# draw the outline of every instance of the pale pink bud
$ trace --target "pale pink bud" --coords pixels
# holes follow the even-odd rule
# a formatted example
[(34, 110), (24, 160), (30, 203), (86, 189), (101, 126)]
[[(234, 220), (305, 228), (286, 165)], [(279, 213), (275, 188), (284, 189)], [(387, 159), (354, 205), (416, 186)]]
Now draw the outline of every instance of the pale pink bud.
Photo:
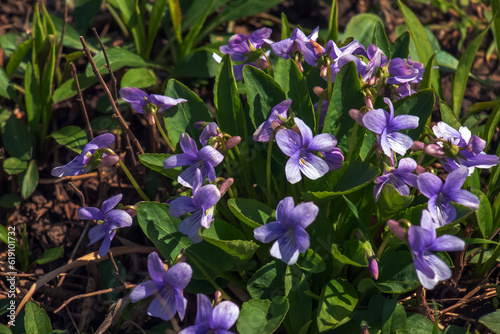
[(378, 263), (377, 260), (374, 255), (367, 257), (369, 263), (368, 270), (371, 276), (374, 280), (377, 280), (379, 275)]
[(364, 97), (365, 104), (369, 109), (370, 110), (374, 109), (373, 104), (371, 99), (368, 95)]
[(267, 60), (260, 58), (256, 60), (255, 63), (256, 64), (258, 68), (265, 70), (266, 69), (270, 66), (269, 65), (267, 61)]
[(100, 164), (102, 166), (114, 166), (120, 159), (118, 155), (107, 155), (101, 159)]
[(420, 141), (414, 141), (412, 146), (410, 148), (411, 150), (416, 151), (423, 151), (425, 148), (425, 143), (424, 143)]
[(363, 119), (364, 115), (360, 110), (354, 109), (350, 109), (349, 111), (349, 115), (359, 124), (364, 127)]
[(395, 221), (396, 220), (389, 219), (387, 222), (388, 227), (392, 233), (403, 241), (407, 242), (406, 241), (406, 232), (405, 228), (400, 225), (399, 222)]
[(313, 89), (314, 94), (318, 96), (320, 96), (323, 92), (324, 90), (325, 89), (319, 86), (315, 86)]
[(437, 158), (445, 158), (446, 156), (446, 154), (443, 148), (437, 144), (429, 144), (425, 146), (425, 153)]
[(372, 86), (376, 84), (378, 80), (378, 78), (374, 76), (373, 76), (369, 79), (367, 84), (370, 86)]
[(222, 294), (218, 289), (215, 293), (215, 304), (219, 304), (222, 300)]
[(301, 72), (302, 73), (303, 73), (303, 69), (302, 62), (298, 62), (297, 64), (299, 68), (299, 69)]
[(229, 187), (233, 184), (234, 180), (233, 178), (228, 178), (220, 185), (219, 190), (221, 198), (224, 194), (225, 194)]
[(425, 168), (423, 166), (419, 165), (418, 165), (415, 171), (417, 175), (419, 175), (423, 173), (427, 172)]
[(232, 136), (232, 137), (226, 140), (225, 144), (226, 150), (229, 150), (238, 145), (241, 141), (241, 137), (239, 136)]
[(151, 126), (154, 126), (155, 124), (155, 120), (153, 115), (152, 113), (147, 116), (148, 122)]
[(328, 72), (328, 68), (325, 66), (321, 66), (320, 72), (320, 76), (324, 78), (327, 77)]

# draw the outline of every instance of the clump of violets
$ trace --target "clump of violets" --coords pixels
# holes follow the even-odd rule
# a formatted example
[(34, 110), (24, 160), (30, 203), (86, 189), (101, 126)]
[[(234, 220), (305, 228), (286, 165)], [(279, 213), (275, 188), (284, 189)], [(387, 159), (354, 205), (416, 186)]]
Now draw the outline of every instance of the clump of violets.
[(417, 167), (417, 163), (411, 158), (404, 158), (399, 161), (397, 168), (392, 167), (390, 172), (378, 177), (375, 181), (374, 193), (375, 201), (378, 201), (382, 189), (385, 184), (392, 184), (401, 196), (402, 195), (406, 196), (410, 195), (410, 190), (408, 186), (409, 185), (417, 189), (417, 175), (414, 173)]
[[(358, 74), (365, 72), (366, 65), (357, 55), (367, 56), (366, 51), (364, 47), (356, 40), (351, 42), (347, 45), (340, 48), (336, 45), (336, 43), (331, 40), (326, 44), (326, 52), (331, 59), (330, 72), (331, 70), (331, 83), (335, 82), (336, 76), (340, 70), (343, 66), (351, 61), (355, 63)], [(321, 76), (324, 80), (328, 80), (328, 68), (324, 66), (321, 72)]]
[(308, 226), (314, 221), (320, 209), (312, 202), (302, 203), (295, 207), (293, 197), (286, 197), (278, 203), (276, 211), (276, 221), (268, 223), (259, 227), (254, 230), (254, 235), (255, 239), (261, 242), (266, 243), (276, 240), (272, 246), (270, 252), (272, 256), (283, 261), (289, 265), (294, 265), (297, 261), (300, 253), (304, 253), (309, 248), (310, 244), (309, 236), (305, 229)]
[[(315, 66), (317, 61), (323, 54), (324, 50), (316, 41), (318, 37), (319, 27), (318, 27), (307, 37), (299, 28), (295, 28), (290, 37), (274, 43), (270, 45), (274, 53), (279, 57), (285, 59), (289, 59), (295, 56), (297, 52), (300, 52), (304, 60), (310, 65)], [(299, 62), (299, 68), (301, 68), (300, 61)]]
[(202, 294), (197, 294), (197, 314), (195, 320), (195, 324), (184, 329), (178, 334), (199, 334), (204, 333), (227, 334), (235, 334), (229, 330), (236, 322), (239, 315), (239, 309), (237, 305), (230, 301), (224, 301), (213, 307), (209, 298)]
[(87, 173), (101, 165), (102, 166), (111, 166), (117, 163), (119, 159), (118, 155), (105, 154), (102, 149), (111, 147), (115, 140), (115, 135), (108, 133), (98, 136), (85, 145), (81, 153), (66, 165), (56, 167), (51, 171), (51, 175), (56, 177), (73, 176)]
[(476, 135), (472, 135), (470, 130), (466, 127), (460, 127), (458, 131), (442, 121), (437, 123), (432, 129), (435, 135), (438, 137), (437, 142), (443, 149), (445, 156), (440, 158), (439, 160), (445, 170), (451, 172), (462, 166), (468, 167), (469, 175), (474, 172), (475, 167), (480, 168), (490, 168), (499, 164), (499, 157), (495, 155), (489, 155), (484, 152), (487, 143)]
[(155, 94), (149, 94), (137, 88), (133, 87), (125, 87), (120, 89), (119, 93), (123, 100), (131, 104), (132, 108), (141, 114), (149, 114), (152, 112), (163, 112), (173, 106), (180, 104), (188, 101), (181, 98), (176, 99), (166, 96)]
[(435, 228), (445, 225), (455, 220), (457, 213), (456, 209), (450, 202), (454, 202), (471, 208), (477, 210), (479, 206), (479, 200), (477, 196), (466, 190), (461, 189), (468, 175), (468, 169), (462, 166), (449, 173), (444, 183), (438, 176), (428, 172), (418, 175), (417, 182), (418, 188), (423, 195), (429, 198), (427, 210), (435, 217)]
[(209, 178), (210, 183), (214, 181), (216, 177), (214, 167), (220, 164), (225, 157), (213, 147), (209, 145), (204, 146), (201, 150), (198, 150), (196, 143), (187, 133), (182, 133), (179, 142), (184, 153), (173, 155), (166, 159), (163, 164), (165, 169), (188, 165), (190, 166), (178, 176), (178, 182), (187, 187), (193, 188), (194, 180), (197, 169), (200, 171), (203, 179)]
[(288, 99), (279, 103), (279, 104), (272, 108), (270, 115), (266, 121), (261, 124), (253, 134), (253, 140), (259, 142), (269, 142), (271, 138), (273, 131), (280, 125), (288, 118), (287, 114), (292, 102), (292, 99)]
[(132, 218), (126, 211), (114, 208), (118, 205), (122, 198), (122, 193), (114, 196), (103, 202), (102, 209), (94, 207), (82, 207), (78, 209), (78, 217), (83, 220), (96, 220), (100, 223), (89, 231), (89, 240), (90, 238), (89, 246), (102, 239), (104, 239), (99, 249), (99, 256), (104, 257), (107, 253), (110, 247), (111, 241), (114, 237), (118, 228), (128, 227), (132, 225)]
[(130, 300), (134, 303), (150, 296), (155, 295), (147, 310), (148, 315), (160, 318), (167, 321), (171, 319), (178, 313), (181, 320), (184, 318), (187, 305), (187, 299), (183, 296), (182, 291), (187, 286), (191, 279), (192, 275), (192, 269), (189, 264), (181, 262), (176, 264), (165, 270), (163, 263), (155, 251), (148, 256), (148, 269), (151, 280), (145, 282), (138, 285), (130, 294)]
[(195, 174), (193, 188), (193, 197), (182, 196), (175, 199), (170, 202), (170, 207), (169, 211), (171, 216), (175, 217), (179, 217), (187, 213), (191, 213), (191, 215), (182, 221), (178, 228), (180, 232), (188, 236), (191, 241), (198, 244), (202, 240), (198, 233), (198, 232), (201, 227), (208, 228), (213, 220), (213, 213), (215, 204), (219, 201), (221, 194), (215, 185), (211, 184), (203, 186), (204, 179), (201, 174), (200, 170), (196, 169)]
[(332, 152), (336, 146), (337, 141), (333, 135), (326, 133), (320, 134), (313, 137), (311, 129), (300, 119), (295, 116), (294, 121), (301, 134), (289, 129), (283, 129), (276, 133), (276, 141), (279, 147), (284, 154), (290, 157), (287, 162), (285, 168), (286, 177), (289, 182), (293, 184), (299, 182), (302, 178), (301, 173), (310, 179), (314, 180), (319, 178), (326, 174), (329, 170), (329, 166), (327, 162), (312, 152)]

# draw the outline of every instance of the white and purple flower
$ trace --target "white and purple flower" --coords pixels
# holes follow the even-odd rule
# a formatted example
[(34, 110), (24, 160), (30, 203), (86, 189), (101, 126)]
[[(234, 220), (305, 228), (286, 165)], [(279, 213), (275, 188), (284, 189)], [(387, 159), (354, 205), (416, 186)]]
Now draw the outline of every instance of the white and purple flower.
[(147, 114), (150, 112), (147, 108), (148, 104), (156, 105), (156, 112), (162, 112), (172, 107), (181, 103), (187, 102), (187, 100), (180, 98), (176, 99), (166, 96), (155, 94), (149, 94), (137, 88), (133, 87), (125, 87), (120, 89), (119, 93), (123, 100), (131, 104), (133, 109), (142, 114)]
[(417, 175), (412, 173), (417, 169), (417, 163), (411, 158), (404, 158), (399, 161), (397, 168), (392, 168), (390, 172), (376, 178), (375, 181), (374, 193), (375, 201), (378, 201), (381, 192), (383, 187), (386, 183), (393, 185), (400, 195), (407, 196), (410, 194), (410, 190), (408, 186), (409, 185), (417, 189)]
[(279, 103), (279, 104), (272, 108), (269, 118), (259, 126), (253, 135), (253, 140), (259, 142), (269, 142), (274, 129), (282, 123), (282, 119), (287, 119), (287, 112), (291, 105), (292, 101), (291, 99), (287, 99)]

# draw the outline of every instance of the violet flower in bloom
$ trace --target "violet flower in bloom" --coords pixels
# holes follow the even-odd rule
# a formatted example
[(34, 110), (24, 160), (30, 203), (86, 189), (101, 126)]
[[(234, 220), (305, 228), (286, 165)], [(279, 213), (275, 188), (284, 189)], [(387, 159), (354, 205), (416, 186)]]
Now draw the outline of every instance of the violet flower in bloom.
[(269, 118), (259, 126), (253, 135), (253, 140), (259, 142), (269, 142), (272, 134), (275, 128), (282, 123), (282, 119), (286, 119), (288, 118), (287, 114), (288, 110), (291, 105), (292, 101), (291, 99), (287, 99), (279, 103), (279, 104), (272, 108)]
[(122, 198), (122, 194), (115, 195), (102, 203), (102, 210), (95, 207), (82, 207), (78, 209), (78, 218), (84, 220), (95, 220), (103, 222), (89, 230), (89, 237), (90, 241), (88, 246), (93, 244), (99, 240), (104, 239), (99, 249), (99, 256), (104, 257), (107, 253), (110, 247), (111, 240), (112, 240), (116, 233), (116, 229), (124, 227), (128, 227), (132, 225), (132, 218), (128, 213), (123, 210), (117, 209), (113, 209), (118, 205)]
[(94, 154), (99, 150), (103, 148), (109, 148), (115, 140), (115, 136), (109, 132), (98, 136), (85, 145), (81, 153), (70, 162), (67, 164), (62, 166), (56, 167), (51, 171), (51, 175), (56, 177), (73, 176), (88, 173), (93, 169), (98, 167), (99, 164), (111, 166), (117, 163), (120, 158), (116, 155), (107, 155), (103, 153)]
[(323, 152), (327, 152), (331, 151), (336, 147), (337, 141), (333, 135), (326, 133), (320, 134), (313, 137), (311, 129), (301, 120), (295, 116), (294, 121), (300, 131), (300, 135), (296, 132), (290, 129), (284, 129), (276, 133), (276, 142), (284, 154), (290, 157), (287, 162), (285, 168), (286, 176), (288, 181), (293, 184), (298, 182), (302, 179), (301, 172), (310, 179), (314, 180), (320, 178), (329, 171), (329, 165), (321, 158), (313, 153), (313, 151)]
[(393, 58), (390, 62), (388, 68), (389, 73), (392, 77), (387, 78), (387, 83), (396, 85), (403, 84), (409, 82), (413, 83), (417, 83), (421, 81), (425, 70), (423, 64), (418, 62), (411, 61), (411, 59), (405, 60), (401, 58)]
[(367, 51), (367, 57), (369, 61), (367, 65), (363, 69), (362, 67), (360, 72), (365, 82), (369, 82), (371, 78), (375, 75), (378, 68), (386, 65), (388, 61), (387, 57), (382, 50), (373, 44), (369, 44)]
[(328, 152), (321, 152), (323, 155), (329, 168), (329, 171), (340, 169), (344, 160), (344, 157), (341, 152), (340, 148), (335, 147), (334, 149)]
[(198, 150), (196, 143), (187, 133), (181, 134), (179, 143), (184, 153), (172, 155), (164, 161), (164, 168), (167, 169), (181, 166), (190, 165), (187, 169), (182, 172), (178, 177), (178, 182), (187, 187), (193, 188), (193, 186), (196, 170), (200, 170), (203, 180), (208, 177), (209, 181), (213, 182), (216, 177), (214, 167), (220, 164), (225, 157), (212, 146), (205, 146), (200, 150)]
[(451, 270), (442, 260), (431, 252), (436, 251), (456, 251), (463, 250), (465, 246), (465, 242), (457, 237), (449, 235), (443, 235), (437, 238), (436, 237), (435, 225), (432, 221), (431, 213), (427, 210), (423, 210), (420, 226), (413, 225), (408, 228), (408, 241), (411, 251), (417, 275), (421, 284), (428, 289), (433, 289), (439, 281), (448, 280), (451, 276)]
[(417, 189), (417, 175), (412, 173), (417, 169), (417, 163), (411, 158), (404, 158), (399, 161), (397, 168), (392, 168), (391, 172), (381, 176), (377, 177), (374, 182), (375, 182), (374, 193), (375, 201), (378, 201), (381, 192), (383, 187), (385, 183), (391, 184), (394, 186), (400, 195), (407, 196), (410, 194), (410, 190), (408, 186), (409, 185)]
[(391, 150), (403, 156), (413, 144), (413, 139), (406, 135), (396, 131), (407, 129), (414, 129), (418, 127), (419, 123), (419, 119), (417, 116), (405, 115), (394, 116), (394, 109), (392, 103), (389, 98), (384, 98), (385, 103), (389, 106), (390, 113), (382, 109), (373, 109), (369, 111), (363, 116), (362, 121), (365, 127), (375, 133), (379, 142), (380, 147), (386, 156), (393, 158)]
[(284, 59), (288, 59), (294, 56), (297, 51), (302, 53), (305, 61), (312, 66), (316, 66), (316, 62), (321, 56), (324, 50), (316, 41), (318, 37), (319, 27), (318, 27), (307, 37), (299, 28), (295, 28), (290, 37), (270, 45), (274, 53), (279, 57)]
[(199, 140), (202, 145), (206, 145), (209, 139), (215, 136), (219, 135), (218, 128), (217, 124), (214, 122), (210, 122), (205, 125), (199, 139)]
[(178, 228), (180, 232), (188, 236), (191, 241), (198, 244), (202, 240), (198, 233), (200, 227), (209, 228), (213, 218), (214, 207), (221, 197), (220, 193), (216, 186), (211, 184), (203, 186), (204, 179), (202, 176), (200, 170), (196, 169), (195, 174), (193, 188), (193, 197), (185, 196), (179, 197), (171, 201), (169, 211), (171, 216), (175, 217), (179, 217), (187, 213), (191, 213), (191, 215), (182, 221)]
[[(460, 151), (455, 157), (451, 157), (439, 160), (445, 170), (450, 172), (461, 166), (464, 166), (468, 167), (469, 175), (473, 173), (475, 167), (480, 168), (490, 168), (499, 164), (499, 157), (495, 155), (489, 155), (484, 152), (487, 143), (482, 139), (475, 135), (471, 135), (471, 131), (466, 127), (460, 127), (458, 131), (447, 124), (443, 122), (439, 122), (432, 129), (434, 133), (437, 137), (448, 141), (452, 144), (458, 146)], [(444, 146), (442, 142), (437, 144)]]
[(237, 305), (230, 301), (224, 301), (217, 305), (213, 308), (209, 298), (202, 294), (197, 294), (197, 314), (195, 320), (195, 324), (184, 329), (178, 334), (202, 334), (206, 333), (223, 334), (235, 334), (229, 330), (236, 322), (239, 315), (239, 309)]
[[(410, 86), (408, 82), (405, 83), (396, 88), (396, 92), (400, 95), (401, 98), (404, 98), (413, 94), (416, 93)], [(399, 99), (397, 96), (396, 99)]]
[(219, 49), (221, 53), (230, 55), (233, 61), (246, 61), (249, 53), (257, 49), (261, 48), (264, 43), (272, 44), (272, 42), (268, 40), (272, 32), (272, 30), (268, 28), (262, 28), (255, 31), (249, 35), (241, 34), (236, 34), (229, 38), (228, 44), (220, 47)]
[(479, 200), (477, 196), (461, 188), (465, 181), (468, 175), (468, 168), (461, 166), (448, 175), (444, 184), (438, 176), (428, 172), (418, 175), (417, 182), (418, 188), (423, 195), (429, 198), (427, 209), (436, 220), (436, 224), (435, 228), (445, 225), (455, 220), (457, 214), (456, 210), (450, 202), (454, 202), (471, 208), (477, 210), (479, 206)]
[[(342, 67), (349, 62), (352, 61), (355, 63), (358, 74), (364, 73), (367, 65), (359, 58), (356, 56), (359, 55), (367, 56), (365, 48), (356, 40), (343, 47), (339, 48), (331, 39), (327, 44), (326, 48), (327, 52), (333, 61), (331, 65), (331, 78), (332, 83), (335, 82), (336, 76)], [(327, 75), (327, 71), (322, 71), (321, 75), (324, 80), (328, 80)]]
[(146, 298), (156, 293), (156, 296), (149, 306), (147, 310), (148, 315), (160, 318), (167, 321), (174, 317), (177, 312), (181, 320), (184, 318), (187, 305), (187, 299), (183, 296), (182, 291), (188, 284), (192, 276), (192, 269), (188, 263), (178, 263), (172, 266), (166, 271), (164, 265), (156, 252), (152, 252), (148, 257), (148, 268), (149, 274), (152, 279), (138, 285), (129, 295), (130, 299), (133, 303)]
[(314, 221), (320, 209), (311, 202), (304, 203), (294, 206), (294, 201), (292, 197), (286, 197), (278, 203), (276, 210), (276, 221), (260, 226), (254, 230), (254, 235), (255, 239), (264, 243), (268, 243), (276, 239), (276, 241), (271, 247), (270, 253), (274, 257), (281, 260), (289, 265), (295, 264), (300, 253), (304, 253), (309, 248), (310, 244), (309, 235), (304, 229)]
[(119, 93), (123, 100), (131, 104), (134, 110), (141, 114), (150, 113), (147, 109), (148, 104), (156, 105), (157, 112), (162, 112), (177, 104), (187, 102), (187, 100), (180, 98), (176, 99), (166, 96), (154, 94), (150, 95), (143, 91), (134, 87), (126, 87), (120, 89)]

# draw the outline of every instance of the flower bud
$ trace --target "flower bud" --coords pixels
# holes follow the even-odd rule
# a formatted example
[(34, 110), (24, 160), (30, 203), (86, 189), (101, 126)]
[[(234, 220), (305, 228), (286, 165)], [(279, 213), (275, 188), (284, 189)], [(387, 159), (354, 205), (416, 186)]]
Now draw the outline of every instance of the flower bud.
[(215, 303), (216, 305), (220, 303), (222, 300), (222, 294), (218, 289), (215, 293)]
[(416, 151), (424, 151), (426, 144), (420, 141), (414, 141), (412, 146), (410, 148), (411, 150)]
[(324, 90), (325, 89), (319, 86), (315, 86), (313, 89), (314, 94), (318, 96), (319, 97), (323, 92)]
[(328, 68), (325, 66), (321, 66), (320, 72), (320, 76), (324, 78), (326, 78), (328, 73)]
[(417, 176), (418, 175), (419, 175), (426, 172), (426, 170), (423, 166), (419, 165), (417, 165), (417, 167), (415, 171)]
[(391, 232), (396, 236), (401, 239), (401, 240), (406, 242), (406, 231), (404, 227), (400, 225), (400, 223), (394, 220), (390, 219), (387, 222), (388, 227)]
[(444, 149), (440, 145), (436, 144), (430, 144), (426, 145), (424, 150), (427, 154), (437, 158), (444, 158), (447, 156)]
[(151, 113), (147, 115), (147, 118), (149, 125), (153, 126), (155, 125), (155, 121), (154, 117), (152, 113)]
[(371, 99), (367, 94), (364, 99), (365, 103), (365, 104), (369, 109), (370, 110), (374, 109), (373, 104)]
[(239, 144), (240, 144), (241, 140), (241, 137), (239, 136), (232, 136), (232, 137), (227, 139), (225, 143), (225, 146), (227, 151), (233, 148)]
[(107, 155), (101, 159), (100, 164), (102, 166), (114, 166), (120, 159), (118, 155)]
[(368, 266), (368, 270), (371, 276), (374, 280), (377, 280), (379, 275), (378, 263), (375, 256), (373, 255), (367, 257), (369, 265)]
[(364, 115), (360, 110), (354, 109), (350, 109), (349, 111), (349, 115), (359, 124), (364, 127), (363, 119)]
[(229, 187), (233, 184), (234, 180), (233, 178), (228, 178), (220, 185), (219, 190), (221, 198), (226, 192)]
[(198, 130), (200, 130), (204, 128), (208, 122), (204, 121), (198, 121), (193, 124), (193, 126)]
[(373, 76), (368, 80), (367, 84), (370, 86), (374, 86), (377, 83), (378, 79), (377, 77)]
[(304, 70), (303, 69), (302, 62), (298, 62), (297, 64), (299, 69), (301, 72), (302, 74)]
[(258, 58), (255, 62), (256, 66), (261, 69), (264, 70), (266, 70), (269, 66), (269, 64), (266, 59)]

